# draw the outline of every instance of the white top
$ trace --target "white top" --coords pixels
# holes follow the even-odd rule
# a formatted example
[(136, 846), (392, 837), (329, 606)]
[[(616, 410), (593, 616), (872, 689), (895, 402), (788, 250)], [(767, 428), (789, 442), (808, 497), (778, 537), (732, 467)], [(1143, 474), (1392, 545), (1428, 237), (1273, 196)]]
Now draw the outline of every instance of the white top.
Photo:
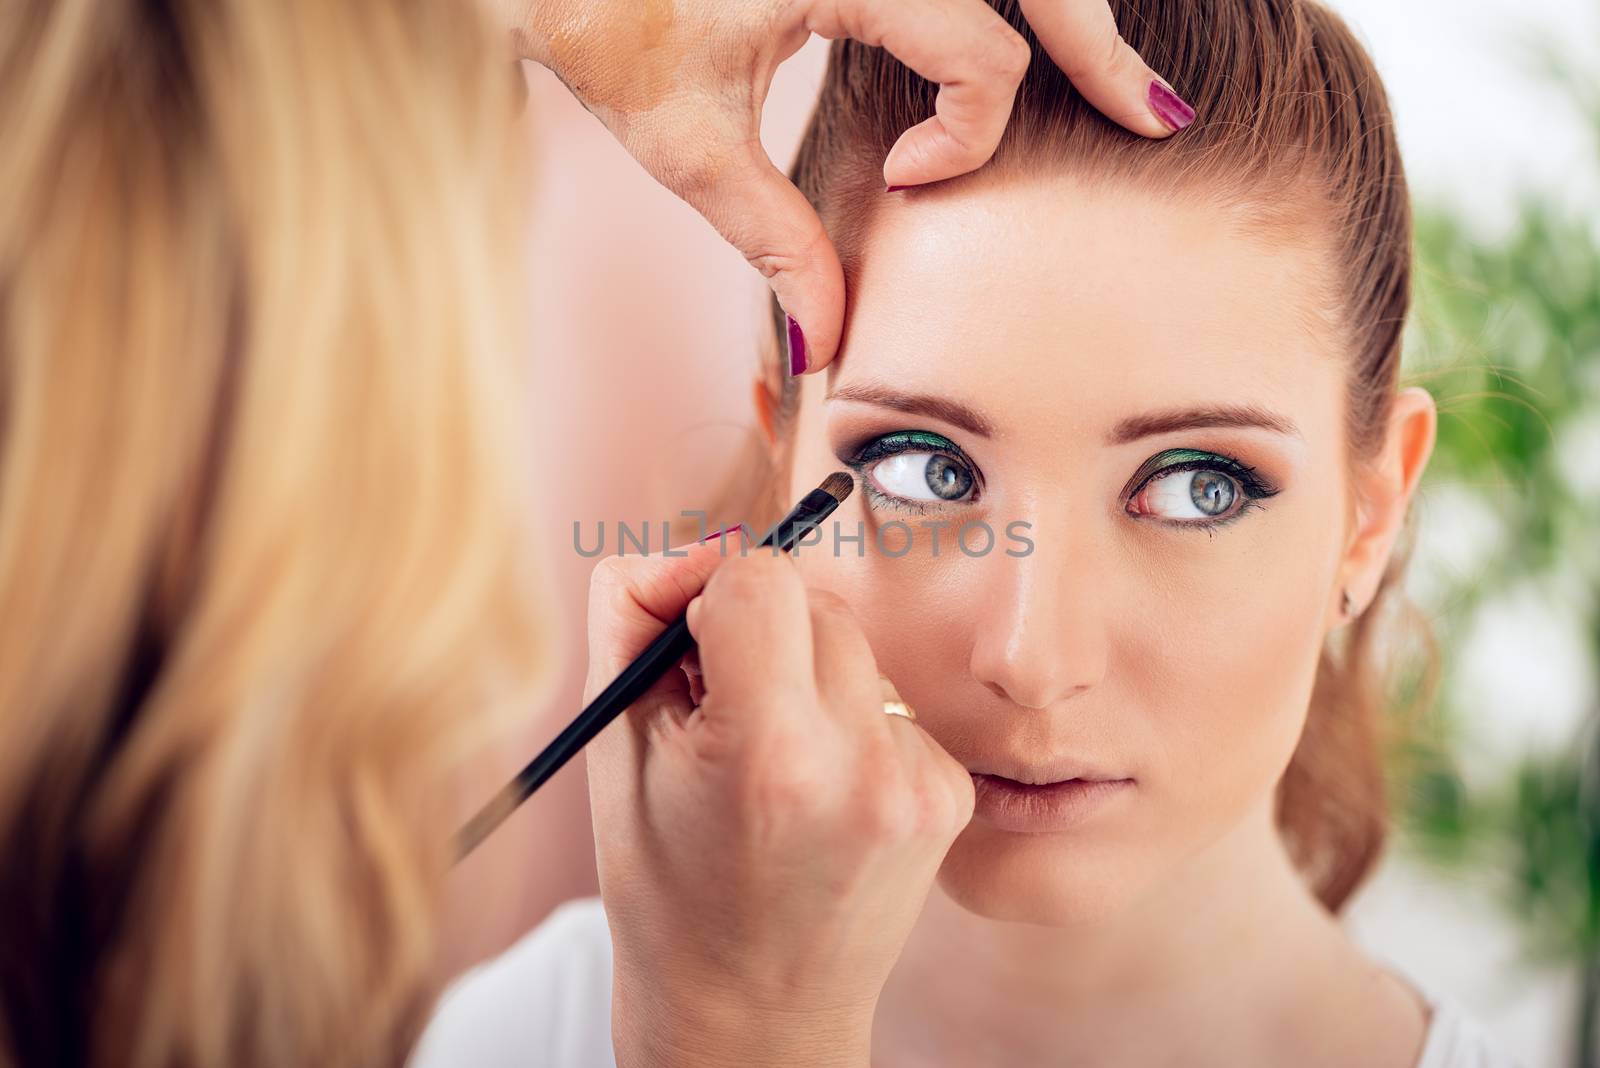
[[(407, 1068), (615, 1068), (610, 1039), (611, 949), (608, 924), (599, 898), (572, 901), (556, 909), (546, 921), (499, 957), (465, 974), (446, 991)], [(1493, 1046), (1478, 1022), (1452, 999), (1409, 980), (1434, 1009), (1418, 1068), (1522, 1068), (1519, 1062)]]

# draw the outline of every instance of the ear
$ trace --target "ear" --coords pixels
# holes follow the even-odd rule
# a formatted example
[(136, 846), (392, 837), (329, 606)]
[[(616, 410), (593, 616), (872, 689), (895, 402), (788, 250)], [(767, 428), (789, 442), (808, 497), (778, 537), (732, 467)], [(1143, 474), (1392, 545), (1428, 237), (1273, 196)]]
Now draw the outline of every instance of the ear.
[[(1377, 456), (1356, 476), (1356, 521), (1347, 544), (1340, 571), (1341, 588), (1334, 590), (1333, 619), (1335, 626), (1360, 614), (1375, 595), (1403, 526), (1413, 494), (1430, 457), (1436, 438), (1437, 412), (1431, 393), (1419, 387), (1409, 387), (1396, 394), (1384, 441)], [(1340, 601), (1347, 590), (1352, 608), (1351, 616), (1345, 616)]]

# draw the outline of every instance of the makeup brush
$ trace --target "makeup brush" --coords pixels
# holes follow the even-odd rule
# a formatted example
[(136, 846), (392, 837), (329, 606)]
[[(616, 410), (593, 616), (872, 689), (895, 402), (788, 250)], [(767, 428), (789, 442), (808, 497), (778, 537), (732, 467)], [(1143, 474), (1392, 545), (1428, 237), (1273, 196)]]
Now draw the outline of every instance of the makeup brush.
[[(600, 693), (549, 745), (457, 832), (455, 843), (456, 860), (464, 857), (585, 745), (671, 669), (695, 646), (684, 614), (679, 616)], [(854, 490), (853, 476), (843, 471), (830, 474), (818, 488), (807, 494), (764, 539), (759, 547), (790, 551), (803, 534), (819, 525)]]

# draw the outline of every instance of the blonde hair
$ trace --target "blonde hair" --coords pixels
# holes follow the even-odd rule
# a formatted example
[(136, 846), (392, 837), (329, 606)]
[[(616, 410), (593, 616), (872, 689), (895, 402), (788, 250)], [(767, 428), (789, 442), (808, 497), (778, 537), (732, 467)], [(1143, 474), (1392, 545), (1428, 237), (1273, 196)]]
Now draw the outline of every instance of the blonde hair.
[(525, 394), (513, 341), (520, 227), (509, 207), (521, 179), (510, 56), (463, 0), (0, 0), (0, 566), (0, 1063), (242, 1066), (397, 1063), (420, 1021), (453, 813), (452, 773), (497, 725), (495, 713), (529, 700), (549, 655), (514, 462), (522, 450), (516, 405)]

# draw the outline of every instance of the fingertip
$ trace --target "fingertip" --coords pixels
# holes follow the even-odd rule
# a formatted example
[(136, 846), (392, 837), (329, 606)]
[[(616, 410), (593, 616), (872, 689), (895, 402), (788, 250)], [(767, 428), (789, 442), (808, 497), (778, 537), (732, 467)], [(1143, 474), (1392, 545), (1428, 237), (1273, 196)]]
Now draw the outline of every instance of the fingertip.
[(1194, 109), (1145, 60), (1120, 34), (1113, 13), (1103, 0), (1022, 0), (1028, 21), (1045, 50), (1090, 105), (1130, 132), (1154, 139), (1164, 139), (1194, 122)]
[(804, 374), (810, 365), (810, 354), (804, 331), (794, 316), (786, 314), (786, 355), (788, 372), (791, 377)]
[(691, 635), (698, 641), (699, 637), (699, 623), (703, 609), (703, 595), (697, 595), (689, 601), (685, 611), (686, 621)]
[(713, 551), (720, 555), (726, 555), (730, 543), (727, 539), (737, 534), (742, 537), (743, 525), (741, 521), (708, 533), (696, 543), (695, 548), (707, 551)]
[(952, 135), (940, 117), (936, 115), (903, 132), (886, 156), (882, 173), (886, 186), (890, 189), (943, 180), (973, 171), (987, 161), (992, 153), (992, 145), (987, 151), (965, 145)]
[(832, 278), (786, 279), (778, 298), (785, 311), (784, 365), (790, 377), (816, 373), (828, 367), (836, 356), (843, 313), (842, 268), (837, 289)]
[(899, 151), (901, 142), (907, 136), (903, 133), (901, 139), (895, 143), (886, 157), (882, 169), (882, 177), (885, 184), (885, 193), (899, 192), (926, 183), (922, 177), (910, 175), (903, 161), (904, 154)]
[(1150, 111), (1160, 123), (1162, 128), (1157, 136), (1169, 136), (1184, 129), (1193, 123), (1197, 113), (1166, 81), (1152, 74), (1146, 90), (1146, 101)]
[(727, 150), (731, 161), (713, 173), (709, 181), (689, 184), (670, 180), (664, 182), (698, 210), (762, 274), (787, 318), (781, 356), (789, 375), (809, 373), (828, 367), (835, 355), (841, 334), (845, 302), (843, 267), (815, 207), (771, 161), (756, 138)]
[(806, 362), (803, 368), (796, 373), (791, 366), (791, 375), (812, 375), (827, 369), (838, 354), (833, 350), (825, 352), (819, 349), (814, 348), (808, 350)]
[(1131, 132), (1152, 140), (1165, 140), (1194, 122), (1193, 110), (1175, 94), (1166, 89), (1159, 78), (1150, 76), (1139, 80), (1136, 87), (1081, 87), (1080, 91), (1086, 100), (1110, 120)]
[(835, 358), (841, 335), (846, 300), (843, 270), (836, 251), (820, 222), (816, 219), (816, 232), (780, 270), (769, 275), (769, 282), (779, 305), (785, 313), (782, 360), (789, 377), (815, 373), (828, 367)]

